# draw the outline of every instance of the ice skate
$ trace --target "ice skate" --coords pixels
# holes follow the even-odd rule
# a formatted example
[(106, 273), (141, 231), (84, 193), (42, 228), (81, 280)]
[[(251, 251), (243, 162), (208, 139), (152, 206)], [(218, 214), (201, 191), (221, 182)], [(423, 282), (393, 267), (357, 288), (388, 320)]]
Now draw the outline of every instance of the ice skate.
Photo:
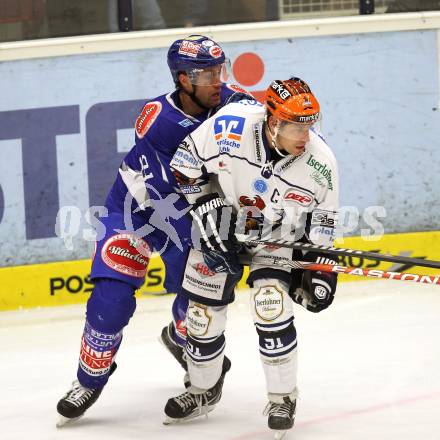
[(229, 359), (225, 357), (223, 364), (223, 371), (217, 383), (211, 389), (199, 394), (194, 394), (188, 391), (176, 397), (169, 399), (165, 407), (165, 413), (167, 417), (163, 423), (166, 425), (178, 423), (192, 419), (199, 416), (206, 415), (215, 408), (215, 405), (220, 401), (222, 394), (222, 389), (225, 375), (229, 370), (231, 366), (231, 363)]
[[(56, 425), (59, 428), (66, 424), (77, 420), (83, 416), (87, 409), (93, 405), (99, 397), (104, 387), (95, 389), (86, 388), (81, 385), (78, 380), (72, 381), (72, 387), (66, 394), (57, 404), (57, 410), (59, 414), (59, 419)], [(116, 363), (113, 363), (110, 368), (110, 375), (115, 371), (117, 367)]]
[(165, 326), (162, 330), (159, 340), (177, 361), (182, 367), (187, 372), (187, 368), (185, 348), (177, 344), (174, 340), (172, 336), (174, 326), (172, 321), (168, 326)]
[(265, 415), (268, 415), (268, 425), (270, 429), (274, 432), (274, 439), (279, 440), (283, 439), (287, 433), (293, 426), (295, 418), (296, 404), (296, 399), (292, 400), (288, 397), (283, 397), (284, 403), (279, 403), (269, 402), (264, 412)]

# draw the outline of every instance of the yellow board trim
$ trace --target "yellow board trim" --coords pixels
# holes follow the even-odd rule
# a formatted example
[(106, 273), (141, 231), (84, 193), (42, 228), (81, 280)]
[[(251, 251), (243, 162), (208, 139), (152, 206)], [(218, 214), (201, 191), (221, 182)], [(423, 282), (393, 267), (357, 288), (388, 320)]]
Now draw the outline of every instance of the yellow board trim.
[[(9, 310), (83, 303), (87, 301), (93, 286), (89, 277), (91, 259), (1, 268), (0, 269), (0, 310)], [(440, 231), (390, 234), (379, 237), (371, 237), (367, 240), (361, 237), (352, 237), (337, 241), (337, 246), (389, 254), (403, 255), (440, 261)], [(150, 262), (145, 284), (138, 290), (136, 296), (140, 297), (163, 293), (164, 266), (159, 256), (155, 255)], [(392, 263), (380, 263), (372, 261), (365, 262), (356, 257), (347, 257), (344, 265), (398, 271), (398, 267)], [(434, 269), (413, 267), (408, 269), (410, 273), (434, 275), (439, 275), (439, 271)], [(340, 275), (339, 281), (348, 281), (365, 280), (366, 278), (344, 275)], [(246, 287), (245, 280), (248, 273), (247, 267), (239, 285), (240, 289)]]

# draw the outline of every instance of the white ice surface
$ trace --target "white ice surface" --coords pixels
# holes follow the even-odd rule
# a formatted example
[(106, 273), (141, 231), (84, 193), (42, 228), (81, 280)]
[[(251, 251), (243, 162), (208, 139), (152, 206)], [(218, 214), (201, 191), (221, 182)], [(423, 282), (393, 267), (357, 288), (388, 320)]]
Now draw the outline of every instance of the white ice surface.
[[(183, 391), (183, 371), (157, 341), (162, 327), (169, 322), (172, 296), (139, 300), (137, 312), (126, 329), (123, 343), (118, 356), (118, 369), (96, 404), (75, 424), (56, 430), (56, 403), (68, 388), (75, 376), (78, 351), (83, 324), (84, 306), (80, 306), (0, 313), (1, 360), (0, 365), (0, 439), (5, 440), (99, 439), (194, 440), (256, 440), (273, 438), (266, 425), (262, 412), (266, 403), (264, 380), (258, 354), (256, 333), (251, 322), (247, 293), (239, 293), (235, 303), (230, 306), (227, 333), (227, 353), (232, 360), (232, 368), (226, 377), (222, 401), (207, 419), (203, 417), (180, 425), (163, 426), (163, 408), (168, 398)], [(299, 343), (299, 379), (301, 398), (298, 404), (296, 425), (286, 438), (295, 440), (440, 440), (440, 287), (392, 281), (341, 283), (335, 302), (329, 310), (316, 315), (297, 307), (295, 320)]]

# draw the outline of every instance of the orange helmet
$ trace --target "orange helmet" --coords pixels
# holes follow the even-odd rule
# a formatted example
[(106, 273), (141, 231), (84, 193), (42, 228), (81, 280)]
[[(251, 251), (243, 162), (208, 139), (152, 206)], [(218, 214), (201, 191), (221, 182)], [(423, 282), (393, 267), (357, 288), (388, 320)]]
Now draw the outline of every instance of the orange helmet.
[(320, 105), (312, 93), (309, 87), (304, 81), (299, 78), (294, 77), (287, 80), (276, 80), (272, 81), (265, 94), (265, 103), (268, 113), (280, 120), (290, 122), (302, 123), (306, 124), (310, 123), (314, 123), (319, 120), (320, 114)]

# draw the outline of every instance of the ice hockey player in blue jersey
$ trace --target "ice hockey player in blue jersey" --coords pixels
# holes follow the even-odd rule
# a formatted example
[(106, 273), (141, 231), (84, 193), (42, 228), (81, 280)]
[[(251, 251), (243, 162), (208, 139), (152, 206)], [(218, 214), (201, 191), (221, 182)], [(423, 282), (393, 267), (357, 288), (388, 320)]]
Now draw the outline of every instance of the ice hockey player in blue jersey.
[[(151, 100), (146, 103), (135, 123), (135, 145), (123, 160), (115, 182), (106, 200), (107, 216), (99, 219), (105, 228), (105, 236), (97, 241), (91, 272), (95, 285), (87, 305), (86, 320), (81, 342), (77, 379), (64, 397), (58, 402), (57, 410), (61, 417), (58, 426), (80, 417), (97, 399), (116, 367), (115, 358), (122, 339), (123, 328), (127, 325), (136, 308), (134, 293), (144, 282), (150, 256), (153, 250), (160, 253), (166, 268), (164, 284), (167, 291), (177, 293), (173, 306), (173, 321), (162, 330), (161, 340), (186, 371), (186, 362), (183, 356), (186, 332), (184, 322), (188, 301), (186, 297), (179, 294), (187, 257), (191, 243), (191, 223), (186, 215), (188, 209), (184, 184), (179, 190), (175, 177), (168, 166), (181, 141), (236, 94), (244, 91), (237, 86), (223, 82), (228, 73), (228, 61), (221, 47), (211, 39), (200, 35), (192, 35), (176, 41), (169, 48), (167, 60), (177, 90)], [(221, 381), (231, 365), (226, 357)]]

